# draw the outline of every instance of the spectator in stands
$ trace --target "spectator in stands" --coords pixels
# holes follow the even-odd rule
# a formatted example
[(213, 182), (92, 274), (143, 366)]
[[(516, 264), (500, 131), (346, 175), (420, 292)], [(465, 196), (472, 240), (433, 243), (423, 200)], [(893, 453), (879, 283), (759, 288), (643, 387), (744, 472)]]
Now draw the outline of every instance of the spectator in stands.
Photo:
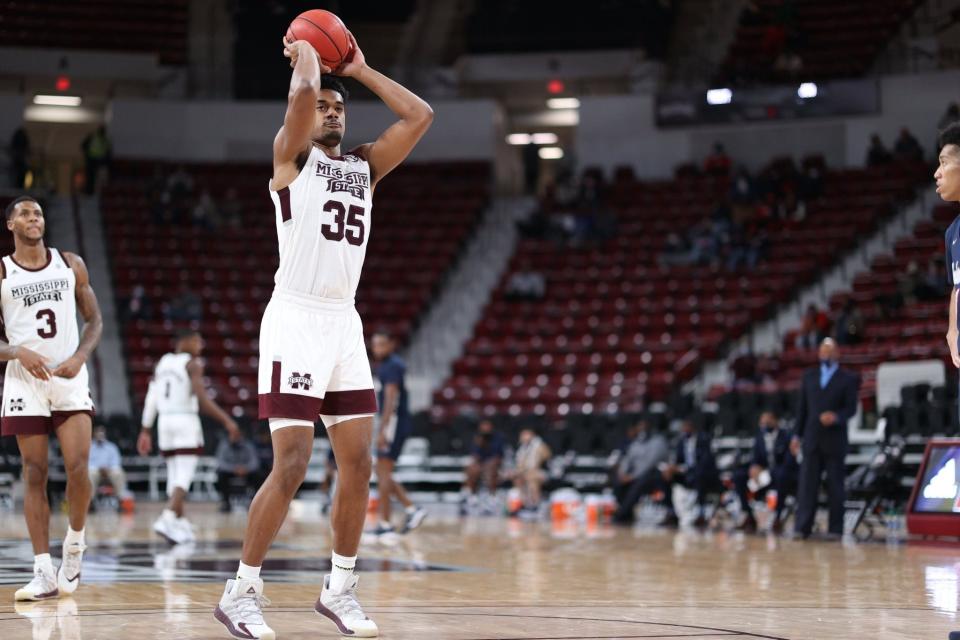
[(122, 465), (120, 451), (116, 444), (107, 440), (106, 428), (102, 425), (97, 425), (94, 429), (90, 450), (88, 466), (91, 485), (95, 494), (100, 484), (109, 483), (113, 487), (115, 494), (118, 498), (125, 498), (129, 495), (127, 487), (125, 473)]
[(660, 264), (670, 266), (684, 266), (693, 263), (695, 258), (692, 253), (692, 248), (687, 238), (672, 230), (667, 236), (664, 246), (664, 251), (659, 257)]
[(753, 353), (749, 346), (744, 346), (731, 364), (731, 372), (733, 376), (733, 384), (734, 388), (738, 388), (754, 385), (759, 382), (759, 377), (757, 367), (757, 358)]
[(836, 320), (834, 334), (836, 341), (839, 345), (845, 346), (858, 344), (863, 341), (864, 327), (864, 318), (853, 298), (847, 298)]
[(165, 193), (169, 200), (170, 216), (174, 223), (180, 223), (186, 219), (189, 206), (193, 196), (195, 184), (193, 177), (188, 173), (183, 165), (178, 165), (177, 169), (167, 177)]
[(493, 423), (488, 420), (483, 420), (478, 426), (470, 453), (470, 459), (465, 469), (465, 484), (462, 490), (461, 501), (462, 509), (475, 506), (478, 489), (481, 485), (485, 486), (491, 495), (495, 494), (498, 486), (500, 469), (505, 449), (505, 443), (502, 435), (495, 430)]
[(529, 261), (524, 260), (521, 264), (519, 269), (510, 276), (505, 291), (505, 297), (510, 300), (533, 301), (544, 299), (546, 291), (546, 281), (544, 275), (534, 269)]
[(30, 143), (28, 134), (21, 124), (12, 134), (9, 146), (11, 186), (18, 191), (26, 187), (26, 180), (29, 164)]
[(839, 351), (836, 343), (828, 338), (821, 343), (819, 350), (819, 365), (807, 370), (802, 377), (791, 451), (795, 455), (802, 453), (798, 490), (798, 505), (795, 523), (795, 532), (806, 539), (811, 535), (818, 504), (822, 472), (826, 471), (829, 507), (829, 534), (838, 537), (842, 535), (845, 497), (845, 460), (847, 449), (847, 423), (856, 414), (860, 379), (855, 373), (839, 367)]
[(124, 304), (121, 310), (121, 316), (124, 322), (127, 322), (150, 318), (152, 315), (152, 307), (149, 298), (143, 285), (138, 284), (133, 287), (130, 296)]
[(217, 472), (217, 489), (221, 496), (220, 512), (227, 512), (231, 510), (230, 497), (239, 492), (243, 493), (254, 488), (253, 480), (260, 464), (260, 458), (252, 442), (239, 431), (229, 436), (221, 439), (216, 450)]
[(192, 222), (194, 226), (202, 228), (206, 230), (215, 230), (220, 224), (220, 215), (215, 201), (212, 195), (208, 189), (203, 189), (193, 208), (192, 215)]
[(725, 151), (724, 145), (718, 142), (714, 144), (712, 153), (705, 159), (704, 166), (705, 173), (712, 176), (725, 177), (729, 175), (731, 170), (732, 161)]
[(960, 122), (960, 106), (957, 102), (949, 104), (944, 114), (938, 122), (938, 131), (942, 131), (948, 127), (951, 124), (955, 122)]
[(894, 145), (894, 154), (896, 159), (901, 162), (907, 162), (922, 161), (923, 157), (923, 150), (917, 139), (911, 133), (907, 127), (903, 127)]
[(817, 200), (822, 196), (823, 190), (823, 174), (821, 168), (816, 163), (808, 162), (804, 167), (803, 172), (798, 181), (798, 197), (801, 202), (811, 202)]
[(524, 187), (526, 195), (536, 195), (540, 179), (541, 163), (539, 155), (539, 146), (532, 141), (523, 147), (522, 160), (524, 175)]
[(884, 165), (892, 162), (893, 157), (889, 150), (886, 148), (878, 134), (871, 135), (871, 141), (866, 160), (867, 167), (875, 167)]
[(830, 328), (830, 322), (825, 312), (819, 309), (815, 304), (811, 303), (804, 314), (799, 332), (796, 337), (796, 347), (799, 349), (813, 349), (819, 344), (821, 340), (827, 336)]
[(633, 437), (615, 467), (612, 480), (614, 493), (617, 499), (618, 506), (613, 518), (616, 524), (633, 524), (635, 517), (635, 507), (642, 497), (655, 491), (661, 487), (661, 473), (658, 466), (667, 461), (669, 453), (668, 443), (662, 434), (652, 433), (649, 424), (646, 420), (640, 420), (632, 427)]
[(734, 472), (734, 481), (739, 499), (745, 515), (743, 522), (738, 526), (739, 531), (756, 532), (757, 524), (750, 499), (750, 493), (756, 499), (761, 499), (772, 492), (775, 503), (775, 515), (771, 529), (776, 533), (782, 532), (782, 514), (787, 496), (796, 494), (799, 471), (799, 465), (795, 454), (790, 450), (791, 432), (782, 428), (776, 414), (771, 411), (764, 411), (759, 418), (759, 428), (754, 440), (750, 464)]
[(550, 449), (531, 427), (520, 430), (518, 447), (515, 454), (515, 468), (507, 475), (522, 495), (522, 509), (510, 515), (520, 515), (524, 512), (530, 515), (538, 514), (542, 496), (541, 490), (547, 479), (547, 474), (544, 467), (552, 454)]
[(230, 187), (226, 191), (221, 208), (222, 217), (223, 221), (229, 226), (235, 228), (242, 226), (243, 222), (243, 204), (238, 195), (236, 188)]
[(102, 174), (108, 173), (112, 157), (112, 147), (106, 132), (105, 126), (101, 125), (96, 130), (85, 137), (81, 146), (84, 155), (86, 177), (85, 182), (85, 190), (88, 195), (95, 193), (100, 185)]
[(680, 524), (674, 507), (673, 491), (674, 485), (680, 485), (688, 490), (696, 492), (696, 498), (699, 514), (695, 521), (695, 526), (704, 526), (706, 522), (703, 511), (706, 498), (709, 492), (719, 490), (720, 480), (712, 447), (711, 439), (708, 434), (699, 431), (692, 420), (684, 420), (681, 425), (681, 437), (677, 444), (673, 462), (662, 466), (661, 471), (661, 487), (665, 495), (664, 502), (668, 513), (659, 526), (674, 527)]
[(946, 293), (943, 283), (945, 279), (945, 273), (941, 258), (934, 258), (929, 261), (927, 270), (920, 280), (920, 284), (917, 288), (917, 297), (918, 301), (923, 302), (940, 301), (945, 297)]
[(190, 289), (186, 283), (182, 283), (180, 292), (163, 307), (164, 315), (168, 320), (198, 322), (202, 319), (203, 307), (202, 301), (198, 295)]

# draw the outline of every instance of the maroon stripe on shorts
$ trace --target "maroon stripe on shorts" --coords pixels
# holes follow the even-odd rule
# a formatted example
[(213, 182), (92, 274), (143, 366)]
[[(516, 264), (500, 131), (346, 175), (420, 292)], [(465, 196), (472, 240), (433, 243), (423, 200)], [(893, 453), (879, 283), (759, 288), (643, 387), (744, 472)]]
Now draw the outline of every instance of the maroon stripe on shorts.
[(259, 395), (259, 419), (282, 418), (304, 420), (311, 422), (315, 422), (319, 416), (322, 399), (306, 395), (287, 393), (270, 393)]
[(292, 219), (292, 215), (290, 201), (290, 192), (288, 187), (285, 187), (277, 191), (277, 193), (280, 203), (282, 222), (286, 222)]
[(377, 410), (377, 402), (375, 393), (373, 389), (327, 392), (323, 400), (320, 412), (322, 415), (337, 416), (367, 414), (375, 414)]
[(53, 429), (53, 422), (50, 417), (42, 416), (4, 416), (0, 421), (0, 433), (5, 436), (14, 435), (47, 435), (51, 433)]
[(71, 417), (78, 414), (87, 414), (93, 421), (95, 414), (95, 410), (91, 409), (88, 410), (85, 409), (81, 410), (59, 411), (51, 411), (52, 419), (53, 429), (57, 429)]
[(195, 455), (199, 456), (204, 454), (204, 447), (196, 447), (194, 448), (181, 448), (169, 450), (162, 450), (161, 454), (164, 458), (169, 457), (183, 455)]
[(281, 362), (277, 360), (272, 362), (271, 383), (271, 393), (280, 393), (281, 377)]

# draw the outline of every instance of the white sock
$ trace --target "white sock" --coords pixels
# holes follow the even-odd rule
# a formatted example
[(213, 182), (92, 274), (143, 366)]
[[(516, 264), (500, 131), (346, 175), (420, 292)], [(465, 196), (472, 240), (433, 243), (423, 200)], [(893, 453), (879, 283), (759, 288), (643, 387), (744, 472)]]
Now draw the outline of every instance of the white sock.
[(68, 524), (68, 531), (64, 540), (64, 546), (73, 545), (79, 545), (83, 546), (85, 543), (85, 536), (84, 538), (85, 529), (81, 529), (80, 531), (74, 531)]
[(34, 564), (34, 569), (40, 568), (46, 573), (53, 573), (52, 559), (49, 553), (35, 555)]
[(354, 572), (357, 556), (349, 557), (341, 556), (333, 551), (331, 560), (332, 566), (329, 588), (332, 593), (339, 594), (343, 592), (347, 582)]
[(174, 520), (178, 518), (177, 517), (174, 511), (170, 509), (164, 509), (161, 515), (162, 518), (170, 520)]
[(405, 513), (409, 515), (414, 513), (418, 510), (416, 505), (412, 505), (410, 506), (405, 508)]
[(240, 578), (250, 580), (259, 579), (261, 567), (256, 565), (256, 567), (247, 565), (240, 561), (237, 573), (237, 578), (240, 579)]

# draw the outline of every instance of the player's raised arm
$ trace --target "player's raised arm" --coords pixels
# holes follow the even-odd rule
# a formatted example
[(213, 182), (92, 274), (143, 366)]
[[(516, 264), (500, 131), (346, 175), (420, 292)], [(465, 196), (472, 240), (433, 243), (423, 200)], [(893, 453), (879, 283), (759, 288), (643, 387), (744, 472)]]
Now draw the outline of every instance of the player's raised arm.
[(288, 104), (283, 125), (276, 136), (274, 144), (274, 170), (285, 164), (295, 162), (297, 156), (309, 146), (316, 118), (315, 112), (321, 84), (321, 73), (327, 73), (331, 70), (322, 64), (315, 50), (306, 40), (290, 41), (284, 37), (284, 56), (289, 58), (293, 69), (288, 96)]
[(83, 260), (76, 254), (65, 252), (63, 256), (74, 272), (76, 279), (75, 292), (77, 307), (85, 323), (76, 352), (53, 371), (51, 375), (66, 378), (73, 378), (79, 373), (81, 368), (100, 341), (103, 329), (103, 321), (97, 298), (90, 284), (89, 275)]
[(425, 101), (401, 85), (368, 66), (355, 38), (350, 34), (352, 52), (345, 63), (333, 73), (337, 75), (352, 77), (374, 92), (400, 119), (384, 131), (375, 142), (363, 146), (371, 169), (371, 181), (373, 185), (403, 161), (428, 129), (433, 119), (433, 110)]
[(201, 359), (193, 358), (186, 366), (191, 379), (191, 387), (198, 400), (200, 412), (217, 420), (223, 425), (232, 441), (238, 433), (239, 429), (235, 421), (214, 401), (210, 398), (203, 382), (203, 365)]

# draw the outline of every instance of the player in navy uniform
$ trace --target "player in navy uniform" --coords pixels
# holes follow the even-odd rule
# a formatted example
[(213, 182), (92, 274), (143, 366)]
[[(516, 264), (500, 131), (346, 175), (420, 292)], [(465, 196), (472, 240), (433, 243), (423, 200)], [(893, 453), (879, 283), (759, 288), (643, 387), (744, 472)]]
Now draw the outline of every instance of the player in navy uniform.
[(376, 361), (375, 374), (380, 383), (378, 426), (376, 443), (377, 459), (376, 466), (379, 497), (379, 520), (373, 532), (376, 536), (394, 532), (391, 522), (392, 507), (390, 499), (395, 498), (405, 507), (405, 522), (401, 532), (407, 533), (421, 525), (428, 512), (412, 502), (401, 484), (394, 479), (393, 472), (412, 427), (405, 381), (406, 365), (400, 356), (395, 353), (396, 343), (389, 333), (381, 330), (376, 332), (371, 338), (371, 350)]

